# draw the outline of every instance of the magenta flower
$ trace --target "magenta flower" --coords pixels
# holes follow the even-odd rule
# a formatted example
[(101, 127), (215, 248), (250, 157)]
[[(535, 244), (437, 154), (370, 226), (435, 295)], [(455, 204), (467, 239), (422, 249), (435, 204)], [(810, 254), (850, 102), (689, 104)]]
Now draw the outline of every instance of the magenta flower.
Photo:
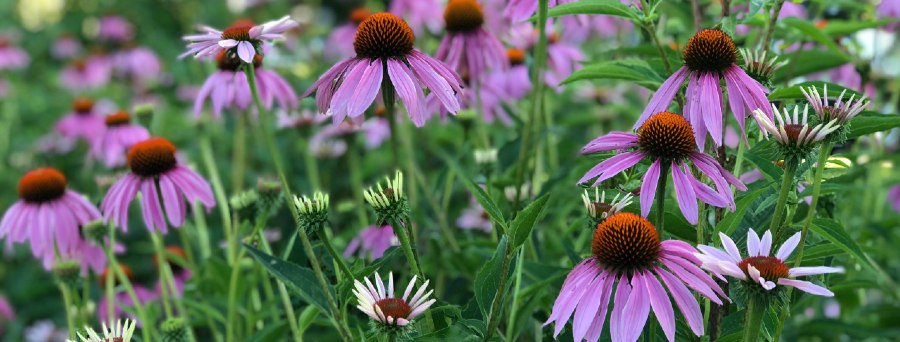
[(371, 260), (381, 258), (386, 250), (392, 246), (399, 246), (399, 239), (394, 235), (393, 228), (388, 225), (379, 226), (373, 225), (361, 231), (358, 236), (351, 241), (343, 253), (344, 257), (349, 257), (355, 254), (361, 257), (369, 256)]
[(332, 29), (326, 40), (323, 52), (326, 58), (340, 60), (342, 60), (353, 57), (355, 53), (353, 42), (360, 24), (371, 15), (371, 12), (364, 8), (358, 8), (351, 12), (348, 22)]
[(447, 33), (441, 42), (435, 55), (436, 59), (441, 60), (462, 75), (466, 75), (475, 82), (481, 81), (492, 70), (507, 70), (510, 66), (504, 47), (499, 41), (483, 27), (484, 21), (484, 16), (481, 5), (474, 0), (450, 0), (444, 12), (444, 17)]
[(702, 253), (693, 253), (696, 257), (702, 261), (702, 268), (711, 272), (724, 281), (724, 276), (730, 276), (751, 284), (757, 284), (766, 290), (773, 290), (777, 285), (792, 286), (800, 290), (811, 294), (830, 297), (834, 295), (831, 291), (807, 281), (793, 279), (798, 277), (831, 273), (843, 273), (844, 269), (840, 267), (830, 267), (822, 266), (789, 268), (785, 262), (800, 242), (801, 232), (795, 234), (783, 243), (773, 258), (770, 254), (772, 246), (772, 233), (767, 230), (761, 240), (755, 230), (750, 229), (748, 233), (747, 246), (748, 258), (742, 258), (739, 249), (731, 238), (720, 232), (719, 234), (724, 250), (717, 249), (711, 246), (701, 245), (697, 247)]
[(719, 83), (721, 78), (725, 79), (730, 107), (741, 128), (742, 134), (745, 134), (745, 118), (751, 115), (752, 110), (761, 109), (770, 120), (774, 120), (774, 114), (771, 110), (767, 97), (768, 90), (735, 64), (738, 52), (732, 39), (722, 31), (714, 29), (706, 29), (699, 32), (687, 42), (684, 52), (685, 65), (665, 81), (651, 99), (641, 117), (634, 126), (636, 130), (653, 114), (667, 110), (685, 79), (689, 79), (684, 116), (693, 128), (697, 146), (703, 151), (707, 134), (711, 135), (716, 146), (721, 146), (723, 142), (723, 95)]
[(127, 112), (121, 111), (115, 114), (108, 115), (105, 120), (106, 128), (103, 134), (92, 147), (92, 155), (96, 158), (104, 162), (107, 167), (112, 168), (122, 166), (126, 164), (126, 152), (135, 144), (150, 138), (150, 134), (148, 130), (142, 126), (131, 123), (131, 117)]
[(336, 126), (347, 117), (353, 118), (362, 114), (374, 101), (383, 85), (393, 89), (387, 94), (395, 93), (402, 99), (410, 118), (417, 127), (424, 126), (426, 109), (423, 86), (429, 88), (451, 112), (458, 112), (460, 104), (453, 94), (462, 92), (460, 77), (444, 64), (424, 54), (413, 47), (414, 37), (412, 30), (404, 21), (389, 13), (378, 13), (371, 16), (360, 25), (354, 43), (356, 57), (338, 63), (319, 78), (301, 97), (305, 97), (316, 91), (316, 98), (319, 112), (333, 114), (333, 122)]
[[(643, 183), (640, 190), (641, 216), (648, 215), (656, 193), (656, 188), (660, 177), (668, 177), (661, 171), (670, 168), (680, 209), (687, 220), (694, 225), (699, 221), (697, 199), (717, 207), (726, 207), (733, 212), (736, 207), (729, 183), (742, 191), (746, 191), (746, 187), (709, 155), (696, 151), (697, 146), (694, 141), (694, 133), (689, 123), (682, 116), (667, 112), (661, 112), (647, 119), (636, 134), (613, 132), (592, 141), (583, 148), (582, 155), (604, 151), (635, 149), (633, 151), (621, 153), (598, 164), (587, 173), (578, 183), (585, 183), (597, 177), (592, 186), (596, 187), (603, 181), (636, 164), (646, 158), (650, 158), (653, 162), (643, 177)], [(694, 165), (711, 179), (716, 186), (718, 193), (695, 178), (691, 173), (688, 162)]]
[[(131, 282), (136, 295), (139, 302), (144, 305), (159, 298), (155, 292), (134, 282), (133, 276), (133, 272), (128, 266), (120, 264), (119, 266), (128, 277)], [(134, 307), (134, 302), (130, 296), (126, 291), (119, 291), (114, 294), (113, 315), (115, 320), (122, 318), (126, 314), (123, 307)], [(102, 322), (110, 322), (107, 297), (104, 294), (97, 305), (98, 320)], [(106, 268), (98, 278), (99, 284), (102, 289), (106, 286), (106, 278), (110, 276), (114, 277), (113, 283), (118, 285), (118, 280), (112, 270)], [(127, 314), (128, 318), (135, 321), (138, 327), (142, 327), (143, 323), (135, 315)]]
[(900, 185), (895, 185), (888, 190), (887, 196), (887, 200), (890, 205), (895, 211), (900, 212)]
[(506, 83), (504, 91), (513, 100), (522, 100), (527, 94), (531, 92), (533, 88), (529, 71), (525, 63), (526, 55), (524, 50), (515, 48), (508, 48), (507, 53), (511, 66), (506, 73)]
[(420, 35), (424, 34), (426, 29), (433, 34), (438, 34), (441, 30), (443, 26), (443, 16), (437, 9), (441, 8), (441, 3), (437, 0), (391, 0), (388, 12), (393, 14), (398, 17), (405, 19), (416, 35)]
[(113, 66), (118, 73), (124, 76), (130, 76), (138, 81), (151, 80), (159, 77), (162, 69), (161, 63), (157, 55), (150, 48), (137, 46), (139, 47), (134, 47), (126, 48), (111, 55)]
[(27, 67), (30, 61), (29, 55), (23, 50), (17, 47), (11, 45), (10, 39), (0, 36), (0, 70), (15, 69), (19, 69)]
[(210, 185), (198, 174), (186, 167), (179, 165), (175, 157), (176, 150), (174, 145), (164, 138), (152, 138), (133, 145), (127, 155), (127, 163), (131, 171), (113, 185), (107, 193), (100, 206), (104, 214), (104, 222), (111, 221), (126, 232), (128, 228), (128, 206), (140, 190), (142, 194), (141, 208), (145, 225), (151, 232), (158, 230), (165, 234), (168, 230), (166, 216), (173, 227), (180, 227), (184, 222), (187, 210), (183, 196), (190, 204), (199, 201), (209, 210), (216, 204)]
[(54, 129), (63, 137), (73, 139), (84, 139), (93, 145), (103, 134), (106, 128), (103, 116), (98, 113), (103, 108), (97, 108), (92, 100), (82, 97), (75, 100), (73, 104), (73, 111), (65, 116), (56, 123)]
[[(876, 6), (876, 12), (879, 18), (896, 18), (900, 17), (900, 0), (883, 0)], [(894, 23), (885, 26), (885, 29), (890, 30), (894, 30), (898, 27), (898, 23)]]
[[(720, 288), (698, 265), (701, 261), (693, 254), (697, 251), (689, 244), (676, 240), (661, 241), (655, 227), (646, 219), (631, 213), (619, 213), (609, 217), (598, 226), (593, 234), (592, 255), (575, 266), (567, 277), (553, 306), (551, 314), (544, 326), (556, 321), (554, 337), (558, 336), (574, 313), (572, 328), (575, 341), (599, 341), (606, 319), (610, 300), (613, 299), (613, 309), (610, 315), (610, 331), (613, 342), (632, 342), (637, 341), (652, 309), (668, 341), (674, 341), (676, 325), (674, 312), (670, 299), (670, 293), (692, 331), (699, 337), (704, 333), (702, 312), (689, 287), (715, 303), (722, 305), (721, 298), (729, 299)], [(618, 282), (614, 292), (612, 286)]]
[(95, 55), (84, 59), (80, 59), (61, 70), (60, 75), (60, 84), (69, 90), (75, 92), (81, 92), (87, 89), (99, 88), (108, 84), (111, 78), (112, 70), (112, 64), (109, 58), (103, 55)]
[(83, 47), (80, 41), (74, 36), (70, 34), (64, 33), (58, 37), (53, 43), (50, 50), (51, 54), (55, 59), (62, 60), (76, 57), (81, 54)]
[(237, 56), (245, 63), (252, 63), (254, 55), (259, 51), (264, 40), (283, 39), (281, 33), (299, 25), (288, 16), (284, 16), (280, 19), (256, 26), (238, 26), (229, 28), (223, 31), (219, 31), (209, 27), (202, 27), (201, 30), (206, 32), (206, 34), (184, 36), (183, 40), (194, 41), (187, 45), (188, 51), (178, 57), (180, 58), (193, 54), (197, 58), (208, 56), (216, 56), (222, 51), (229, 51)]
[(100, 18), (99, 23), (99, 30), (97, 38), (101, 40), (120, 43), (129, 41), (134, 38), (133, 26), (123, 17), (115, 15), (107, 15)]
[(20, 200), (7, 209), (0, 223), (0, 238), (6, 238), (15, 243), (29, 242), (34, 256), (42, 260), (45, 268), (49, 271), (56, 258), (56, 251), (65, 256), (79, 253), (83, 244), (79, 227), (100, 218), (100, 213), (95, 206), (81, 195), (66, 188), (67, 180), (63, 174), (53, 168), (43, 168), (28, 172), (21, 179), (18, 186), (18, 195)]
[(547, 64), (549, 68), (546, 73), (545, 80), (546, 84), (552, 87), (556, 87), (558, 92), (562, 91), (560, 84), (574, 72), (581, 68), (579, 62), (584, 60), (584, 54), (575, 46), (560, 42), (558, 34), (552, 34), (549, 38), (547, 49), (548, 49)]
[[(194, 106), (194, 114), (198, 117), (202, 114), (203, 106), (207, 99), (210, 99), (215, 117), (220, 117), (223, 109), (234, 108), (240, 110), (246, 110), (252, 102), (252, 95), (245, 71), (240, 70), (241, 66), (240, 61), (232, 55), (223, 50), (217, 56), (218, 71), (214, 72), (204, 83), (196, 98)], [(262, 68), (263, 55), (255, 55), (253, 59), (258, 91), (263, 107), (270, 111), (273, 105), (273, 101), (277, 101), (282, 109), (288, 110), (299, 107), (299, 101), (289, 83), (276, 73)]]

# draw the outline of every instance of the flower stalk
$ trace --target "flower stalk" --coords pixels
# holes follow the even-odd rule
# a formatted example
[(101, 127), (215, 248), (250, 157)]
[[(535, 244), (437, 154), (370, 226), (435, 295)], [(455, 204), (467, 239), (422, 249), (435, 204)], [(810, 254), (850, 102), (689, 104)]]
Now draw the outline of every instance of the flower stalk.
[(764, 306), (760, 305), (755, 299), (751, 299), (747, 304), (745, 311), (744, 319), (743, 323), (744, 333), (741, 341), (748, 342), (755, 342), (759, 341), (759, 337), (762, 324), (762, 318), (766, 311)]
[(201, 156), (209, 174), (211, 183), (218, 207), (222, 217), (222, 223), (224, 234), (228, 243), (227, 252), (227, 260), (229, 265), (234, 265), (236, 250), (236, 238), (232, 231), (232, 225), (229, 207), (229, 202), (216, 166), (211, 143), (210, 138), (206, 130), (201, 130), (200, 143)]
[(665, 206), (667, 182), (669, 171), (671, 164), (663, 161), (660, 166), (660, 176), (656, 191), (656, 220), (655, 225), (660, 238), (663, 236), (665, 224)]
[(774, 9), (766, 32), (765, 37), (762, 41), (762, 49), (763, 53), (768, 52), (772, 36), (781, 10), (783, 6), (784, 0), (777, 0), (773, 7)]
[[(110, 267), (113, 271), (118, 281), (124, 286), (126, 291), (133, 303), (139, 319), (146, 324), (141, 330), (144, 341), (151, 341), (151, 333), (153, 328), (148, 319), (143, 305), (140, 301), (128, 277), (120, 267), (113, 251), (115, 244), (115, 227), (111, 222), (109, 225), (109, 244), (104, 244), (103, 248), (106, 254)], [(109, 311), (110, 316), (114, 314), (114, 311)]]
[(783, 217), (788, 196), (792, 190), (792, 186), (798, 167), (795, 163), (787, 163), (786, 161), (783, 180), (780, 191), (779, 197), (775, 206), (775, 210), (770, 225), (769, 230), (777, 232), (781, 226), (781, 221)]
[[(64, 310), (65, 312), (68, 330), (68, 335), (69, 339), (75, 339), (75, 324), (72, 315), (72, 305), (71, 292), (65, 282), (60, 281), (58, 285), (61, 293), (63, 297)], [(109, 313), (112, 314), (112, 312)]]

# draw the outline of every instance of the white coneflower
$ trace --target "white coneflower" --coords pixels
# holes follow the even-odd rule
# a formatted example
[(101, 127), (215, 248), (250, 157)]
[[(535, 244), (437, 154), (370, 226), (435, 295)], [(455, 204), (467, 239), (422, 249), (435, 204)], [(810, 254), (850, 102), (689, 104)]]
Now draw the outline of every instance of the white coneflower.
[[(778, 125), (768, 119), (763, 111), (759, 109), (754, 110), (754, 114), (759, 123), (765, 128), (765, 131), (775, 137), (778, 142), (782, 147), (797, 148), (803, 148), (810, 147), (830, 134), (839, 128), (836, 121), (830, 121), (826, 124), (819, 124), (811, 128), (807, 124), (807, 120), (808, 106), (804, 106), (802, 118), (799, 114), (798, 106), (794, 108), (792, 117), (786, 108), (783, 113), (778, 111), (776, 106), (772, 105), (775, 117), (778, 121)], [(766, 137), (768, 140), (768, 133)]]
[[(582, 198), (585, 206), (591, 218), (598, 220), (603, 220), (609, 216), (619, 212), (627, 206), (631, 204), (632, 195), (626, 193), (623, 197), (621, 194), (616, 195), (610, 202), (606, 202), (605, 197), (605, 193), (599, 191), (599, 188), (595, 188), (595, 194), (593, 202), (587, 190), (585, 190)], [(622, 196), (620, 201), (620, 196)]]
[(815, 87), (809, 87), (807, 90), (802, 87), (800, 89), (821, 121), (825, 122), (830, 121), (836, 121), (839, 126), (845, 125), (868, 106), (869, 102), (866, 98), (862, 96), (856, 100), (856, 94), (851, 95), (847, 102), (842, 101), (847, 90), (842, 91), (835, 101), (833, 105), (829, 104), (827, 88), (827, 83), (823, 89), (823, 93), (821, 96)]
[(393, 276), (390, 272), (388, 285), (386, 289), (380, 277), (376, 272), (375, 276), (377, 286), (373, 286), (368, 277), (364, 278), (366, 285), (357, 280), (354, 281), (355, 288), (353, 292), (357, 297), (359, 309), (382, 325), (403, 327), (408, 325), (412, 319), (426, 311), (436, 301), (435, 299), (427, 300), (434, 290), (425, 292), (429, 281), (425, 282), (414, 295), (410, 296), (417, 278), (413, 277), (401, 298), (394, 298), (394, 285)]
[[(99, 334), (90, 327), (86, 327), (86, 331), (84, 334), (79, 331), (78, 336), (81, 342), (130, 342), (135, 328), (135, 321), (133, 320), (126, 319), (123, 325), (122, 320), (117, 320), (115, 326), (107, 328), (106, 323), (102, 323), (102, 327), (101, 334)], [(80, 342), (70, 340), (66, 342)]]

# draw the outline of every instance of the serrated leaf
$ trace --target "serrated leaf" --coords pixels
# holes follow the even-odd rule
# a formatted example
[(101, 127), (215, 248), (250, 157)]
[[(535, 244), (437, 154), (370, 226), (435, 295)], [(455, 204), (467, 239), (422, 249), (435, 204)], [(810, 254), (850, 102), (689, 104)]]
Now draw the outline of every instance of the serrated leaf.
[(836, 84), (822, 81), (812, 81), (810, 82), (803, 82), (790, 87), (777, 90), (772, 92), (768, 97), (769, 101), (786, 100), (793, 100), (797, 99), (804, 100), (804, 104), (806, 98), (801, 91), (801, 87), (807, 89), (810, 87), (815, 87), (818, 91), (820, 95), (824, 95), (823, 92), (826, 86), (828, 90), (828, 96), (830, 100), (835, 100), (843, 91), (845, 100), (854, 95), (858, 98), (860, 98), (861, 94), (854, 90), (846, 88)]
[[(569, 15), (587, 14), (594, 15), (601, 14), (622, 17), (636, 22), (639, 18), (634, 10), (617, 0), (582, 0), (575, 2), (571, 2), (559, 5), (549, 9), (548, 17), (557, 17)], [(531, 20), (536, 20), (536, 17), (532, 17)]]
[[(320, 312), (329, 316), (331, 312), (329, 308), (325, 293), (319, 285), (318, 281), (314, 272), (310, 269), (276, 258), (249, 245), (243, 244), (244, 248), (266, 269), (268, 273), (282, 282), (290, 289), (299, 295), (306, 302), (317, 307)], [(333, 287), (329, 285), (328, 289), (334, 298), (335, 295)]]
[(779, 84), (784, 82), (789, 78), (793, 78), (827, 70), (843, 65), (850, 62), (850, 57), (843, 53), (829, 50), (825, 51), (819, 50), (799, 50), (792, 53), (783, 55), (780, 60), (788, 61), (788, 64), (776, 71), (772, 79), (773, 84)]
[[(507, 236), (503, 235), (498, 243), (497, 248), (491, 259), (486, 262), (483, 267), (476, 276), (474, 284), (474, 290), (476, 299), (485, 321), (488, 319), (494, 299), (497, 294), (502, 274), (502, 265), (506, 256), (508, 244)], [(506, 273), (507, 280), (512, 272), (507, 271), (515, 268), (515, 258), (512, 259)], [(502, 289), (500, 293), (505, 293), (507, 289)], [(506, 281), (507, 287), (510, 282)]]
[(814, 219), (809, 228), (815, 232), (852, 255), (862, 264), (870, 266), (869, 259), (856, 242), (851, 238), (840, 224), (834, 220), (821, 218), (817, 219)]
[(839, 48), (832, 37), (820, 29), (813, 23), (809, 21), (795, 17), (788, 17), (780, 20), (779, 22), (796, 29), (802, 32), (806, 37), (811, 38), (821, 44), (825, 45), (830, 49), (834, 51), (839, 51)]
[(864, 111), (849, 121), (849, 132), (846, 137), (850, 139), (877, 132), (886, 131), (895, 128), (900, 127), (900, 115), (892, 114), (880, 114), (870, 111)]
[(541, 197), (536, 200), (523, 209), (510, 224), (508, 233), (512, 244), (512, 249), (515, 250), (524, 244), (531, 235), (534, 227), (549, 199), (549, 194)]
[(716, 227), (714, 235), (720, 232), (730, 236), (738, 226), (745, 215), (752, 202), (768, 189), (764, 188), (755, 191), (739, 198), (736, 201), (736, 208), (735, 212), (727, 212), (723, 218)]

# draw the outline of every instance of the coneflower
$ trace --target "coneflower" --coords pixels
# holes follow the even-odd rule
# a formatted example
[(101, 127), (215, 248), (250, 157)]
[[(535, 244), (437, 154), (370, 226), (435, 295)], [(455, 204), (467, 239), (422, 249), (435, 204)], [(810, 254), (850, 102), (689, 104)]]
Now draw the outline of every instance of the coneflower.
[(389, 275), (388, 287), (386, 287), (379, 275), (375, 273), (376, 287), (369, 281), (368, 277), (364, 277), (365, 285), (358, 280), (354, 280), (355, 289), (353, 291), (357, 298), (358, 303), (357, 307), (364, 313), (374, 319), (378, 328), (394, 333), (404, 330), (402, 328), (410, 324), (411, 320), (423, 313), (437, 300), (428, 298), (434, 291), (425, 292), (429, 283), (427, 280), (414, 294), (412, 293), (417, 277), (413, 276), (402, 297), (397, 298), (394, 294), (394, 281), (392, 271)]
[(441, 60), (461, 74), (468, 74), (472, 82), (482, 82), (490, 70), (508, 70), (509, 62), (502, 43), (483, 27), (485, 22), (484, 13), (480, 4), (474, 0), (449, 0), (444, 13), (444, 18), (447, 34), (442, 40), (434, 57)]
[(281, 33), (297, 26), (297, 22), (291, 20), (289, 16), (284, 16), (278, 20), (255, 26), (244, 25), (231, 27), (223, 31), (219, 31), (209, 27), (200, 28), (207, 33), (205, 34), (186, 36), (182, 39), (193, 42), (187, 45), (188, 51), (178, 57), (181, 58), (194, 53), (195, 58), (218, 55), (220, 51), (227, 50), (235, 54), (245, 63), (252, 63), (254, 55), (262, 51), (263, 41), (283, 38)]
[(126, 164), (126, 152), (135, 144), (139, 142), (150, 138), (150, 134), (148, 130), (140, 125), (132, 124), (130, 114), (124, 111), (120, 111), (114, 114), (107, 115), (105, 119), (106, 128), (103, 134), (92, 147), (92, 153), (94, 157), (103, 161), (106, 166), (110, 168), (122, 166)]

